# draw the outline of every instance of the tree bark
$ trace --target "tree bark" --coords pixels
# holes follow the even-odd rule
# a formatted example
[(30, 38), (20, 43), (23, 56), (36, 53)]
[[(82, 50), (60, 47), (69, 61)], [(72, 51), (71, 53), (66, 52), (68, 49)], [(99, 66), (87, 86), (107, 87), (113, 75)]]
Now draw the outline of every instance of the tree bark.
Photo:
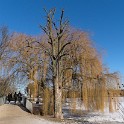
[(60, 81), (58, 77), (56, 77), (54, 84), (55, 82), (55, 92), (54, 97), (55, 95), (55, 102), (54, 100), (55, 106), (55, 111), (54, 115), (56, 119), (57, 118), (62, 119), (63, 118), (62, 109), (62, 92), (61, 79)]

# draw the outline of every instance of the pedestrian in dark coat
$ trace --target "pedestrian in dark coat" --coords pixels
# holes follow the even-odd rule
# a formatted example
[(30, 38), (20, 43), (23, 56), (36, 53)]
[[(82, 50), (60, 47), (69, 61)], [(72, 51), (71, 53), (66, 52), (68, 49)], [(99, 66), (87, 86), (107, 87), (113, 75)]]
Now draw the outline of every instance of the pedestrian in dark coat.
[(22, 100), (22, 95), (20, 91), (19, 91), (18, 96), (18, 100), (20, 104)]
[(15, 91), (14, 95), (14, 99), (16, 105), (17, 97), (17, 93)]
[(8, 97), (9, 104), (11, 101), (11, 94), (9, 92)]
[(12, 93), (10, 93), (10, 98), (12, 101)]

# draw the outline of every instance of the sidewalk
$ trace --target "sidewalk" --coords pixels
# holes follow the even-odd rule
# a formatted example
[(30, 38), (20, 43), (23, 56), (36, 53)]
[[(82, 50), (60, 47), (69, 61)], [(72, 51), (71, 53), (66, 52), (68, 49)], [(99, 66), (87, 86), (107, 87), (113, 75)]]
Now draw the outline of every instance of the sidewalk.
[(38, 117), (23, 110), (18, 106), (17, 105), (9, 104), (5, 104), (1, 106), (0, 107), (0, 124), (61, 124), (59, 123), (51, 122)]

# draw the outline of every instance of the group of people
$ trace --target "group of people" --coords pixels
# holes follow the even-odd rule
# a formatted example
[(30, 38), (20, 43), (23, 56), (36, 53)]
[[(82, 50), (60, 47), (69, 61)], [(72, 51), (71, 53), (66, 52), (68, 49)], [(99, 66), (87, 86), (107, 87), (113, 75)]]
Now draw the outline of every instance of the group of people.
[(19, 92), (17, 95), (16, 91), (13, 96), (12, 93), (9, 93), (7, 97), (7, 99), (9, 103), (10, 103), (13, 99), (16, 105), (16, 101), (18, 100), (21, 104), (22, 96), (22, 95), (20, 91)]

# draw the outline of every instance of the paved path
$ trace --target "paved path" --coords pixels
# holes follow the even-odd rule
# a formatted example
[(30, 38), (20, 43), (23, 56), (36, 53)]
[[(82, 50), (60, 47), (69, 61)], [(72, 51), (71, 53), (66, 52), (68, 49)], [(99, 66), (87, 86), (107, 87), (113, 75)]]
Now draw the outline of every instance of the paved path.
[(56, 124), (58, 123), (48, 121), (43, 119), (39, 117), (29, 113), (21, 109), (19, 106), (11, 104), (5, 104), (1, 106), (0, 107), (0, 124)]

